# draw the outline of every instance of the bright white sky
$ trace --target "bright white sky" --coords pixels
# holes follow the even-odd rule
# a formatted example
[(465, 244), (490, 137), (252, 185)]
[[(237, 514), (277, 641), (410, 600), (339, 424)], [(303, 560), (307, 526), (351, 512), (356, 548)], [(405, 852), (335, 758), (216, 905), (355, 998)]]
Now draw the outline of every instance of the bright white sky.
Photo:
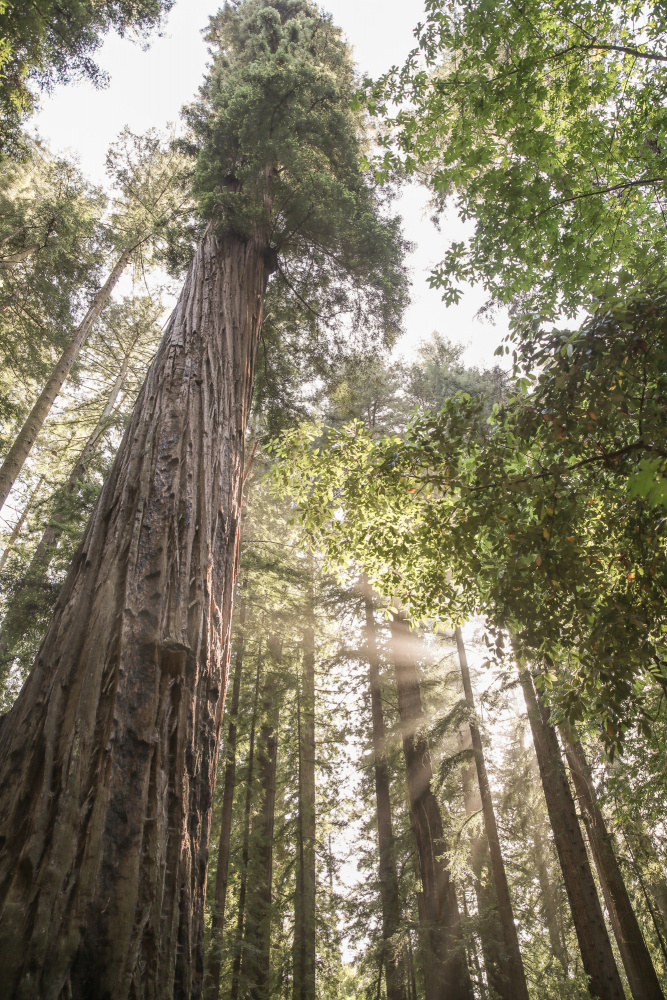
[[(220, 4), (215, 0), (178, 0), (168, 18), (163, 37), (153, 39), (147, 52), (131, 42), (111, 35), (98, 54), (98, 62), (110, 75), (110, 86), (98, 92), (87, 83), (58, 88), (52, 96), (43, 99), (41, 112), (36, 119), (37, 132), (57, 151), (70, 150), (77, 155), (86, 174), (94, 181), (103, 182), (106, 149), (126, 124), (136, 133), (178, 121), (181, 107), (194, 97), (204, 72), (208, 54), (200, 32)], [(409, 261), (413, 276), (412, 303), (406, 316), (406, 335), (401, 344), (401, 353), (410, 354), (419, 341), (436, 328), (454, 341), (469, 345), (464, 358), (470, 364), (493, 365), (493, 352), (505, 333), (505, 321), (497, 320), (495, 326), (474, 318), (485, 297), (480, 288), (470, 289), (457, 307), (445, 308), (438, 293), (428, 289), (426, 278), (430, 266), (440, 259), (448, 242), (463, 237), (464, 229), (454, 216), (439, 234), (428, 219), (427, 199), (423, 190), (414, 188), (405, 190), (396, 209), (403, 215), (406, 237), (417, 246)], [(421, 0), (326, 0), (323, 5), (347, 34), (362, 72), (377, 76), (394, 64), (400, 64), (414, 43), (413, 30), (424, 14)]]

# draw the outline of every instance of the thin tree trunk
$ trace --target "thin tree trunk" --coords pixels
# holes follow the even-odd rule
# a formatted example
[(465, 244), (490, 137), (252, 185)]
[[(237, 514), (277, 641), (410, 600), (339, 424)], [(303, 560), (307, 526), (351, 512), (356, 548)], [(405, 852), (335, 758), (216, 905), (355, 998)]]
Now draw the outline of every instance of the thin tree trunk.
[[(71, 495), (85, 472), (89, 461), (100, 439), (107, 428), (109, 418), (113, 411), (127, 376), (133, 344), (127, 351), (120, 369), (99, 419), (76, 460), (66, 484), (66, 492)], [(41, 582), (45, 577), (63, 530), (58, 521), (52, 520), (43, 531), (42, 536), (33, 554), (25, 575), (25, 585), (30, 588)], [(0, 691), (4, 689), (8, 673), (14, 658), (16, 647), (25, 634), (24, 620), (18, 605), (19, 615), (10, 605), (0, 628)]]
[(240, 988), (240, 979), (243, 944), (249, 858), (250, 826), (254, 770), (255, 739), (259, 697), (261, 664), (262, 660), (261, 645), (260, 641), (257, 664), (249, 741), (248, 761), (246, 777), (246, 786), (240, 879), (237, 917), (236, 942), (233, 962), (230, 995), (230, 1000), (237, 1000)]
[(59, 359), (7, 454), (0, 469), (0, 510), (4, 504), (41, 430), (53, 404), (69, 374), (84, 343), (92, 330), (130, 259), (131, 251), (126, 249), (121, 255), (106, 281), (95, 297), (82, 321)]
[(561, 726), (561, 734), (577, 797), (582, 808), (592, 854), (597, 870), (610, 920), (634, 1000), (664, 1000), (664, 996), (642, 933), (636, 918), (615, 853), (611, 836), (608, 831), (598, 803), (593, 780), (583, 748), (566, 726)]
[(561, 931), (561, 922), (559, 918), (559, 902), (557, 896), (557, 889), (550, 877), (547, 863), (546, 848), (539, 822), (533, 824), (532, 832), (543, 917), (546, 925), (551, 951), (560, 963), (564, 975), (568, 975), (569, 961), (567, 952)]
[(242, 972), (249, 1000), (268, 1000), (269, 988), (273, 863), (273, 841), (275, 817), (278, 713), (276, 666), (280, 658), (280, 640), (273, 634), (269, 639), (269, 650), (272, 662), (264, 684), (262, 703), (262, 723), (258, 740), (257, 753), (258, 774), (261, 792), (260, 808), (253, 820), (251, 840), (253, 878), (249, 885), (242, 963)]
[(225, 766), (219, 842), (211, 928), (211, 939), (208, 953), (206, 995), (208, 1000), (219, 1000), (223, 938), (230, 852), (232, 819), (236, 777), (236, 760), (237, 726), (245, 640), (246, 595), (247, 578), (242, 585), (243, 596), (240, 603), (235, 662), (227, 742), (225, 749)]
[(475, 721), (475, 706), (466, 652), (461, 629), (457, 626), (455, 632), (459, 660), (465, 697), (470, 710), (471, 719), (469, 724), (471, 741), (474, 754), (486, 836), (487, 840), (501, 932), (502, 932), (499, 975), (492, 971), (489, 982), (504, 1000), (528, 1000), (528, 991), (501, 848), (480, 733)]
[(310, 592), (307, 612), (307, 625), (303, 632), (303, 684), (298, 693), (299, 762), (298, 773), (298, 822), (299, 830), (298, 845), (293, 958), (293, 1000), (315, 1000), (316, 988), (316, 824), (315, 741), (315, 633), (311, 623), (313, 619), (312, 592)]
[(623, 828), (636, 864), (642, 865), (647, 870), (650, 890), (661, 917), (663, 929), (667, 927), (667, 883), (664, 877), (662, 864), (641, 819), (624, 817)]
[(30, 494), (27, 501), (22, 510), (20, 515), (13, 528), (7, 543), (0, 559), (0, 573), (3, 571), (12, 550), (20, 534), (24, 524), (31, 509), (33, 502), (39, 491), (44, 480), (44, 476), (41, 476), (36, 486)]
[(204, 901), (212, 801), (229, 654), (229, 637), (240, 515), (244, 444), (266, 279), (265, 240), (208, 231), (196, 254), (177, 305), (134, 408), (133, 415), (55, 609), (54, 616), (27, 682), (0, 729), (0, 836), (5, 847), (0, 862), (0, 976), (7, 1000), (64, 996), (195, 1000), (201, 995), (204, 957)]
[(387, 1000), (406, 1000), (406, 989), (396, 952), (395, 940), (401, 928), (401, 908), (392, 821), (389, 773), (386, 756), (386, 743), (379, 658), (373, 608), (373, 593), (365, 573), (360, 584), (364, 602), (366, 626), (365, 631), (367, 656), (369, 664), (369, 679), (371, 706), (378, 840), (380, 891), (383, 921), (383, 942), (394, 942), (384, 947), (384, 954)]
[(445, 849), (443, 825), (439, 805), (431, 788), (432, 766), (427, 740), (423, 730), (424, 719), (414, 647), (407, 620), (401, 612), (394, 611), (391, 628), (400, 721), (402, 728), (411, 824), (415, 835), (423, 890), (419, 898), (419, 913), (424, 949), (424, 970), (425, 1000), (472, 1000), (473, 993), (462, 936), (460, 918), (454, 886), (442, 855)]
[(589, 992), (600, 1000), (624, 1000), (625, 995), (609, 939), (572, 796), (566, 774), (555, 729), (549, 724), (549, 711), (540, 704), (530, 673), (524, 670), (520, 678), (525, 699), (546, 801), (581, 954), (584, 970), (589, 979)]

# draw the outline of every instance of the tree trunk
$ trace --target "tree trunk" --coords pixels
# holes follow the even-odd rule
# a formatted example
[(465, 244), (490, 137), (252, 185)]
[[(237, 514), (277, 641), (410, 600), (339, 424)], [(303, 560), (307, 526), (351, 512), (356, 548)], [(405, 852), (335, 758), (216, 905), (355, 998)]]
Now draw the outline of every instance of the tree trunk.
[(252, 711), (246, 779), (246, 788), (239, 892), (237, 918), (236, 941), (232, 970), (230, 1000), (237, 1000), (239, 993), (245, 917), (245, 906), (248, 876), (250, 830), (254, 769), (255, 739), (258, 708), (262, 654), (260, 641), (258, 653), (254, 695)]
[(222, 951), (231, 839), (231, 829), (236, 776), (236, 757), (237, 727), (245, 638), (246, 591), (247, 585), (246, 579), (242, 586), (243, 596), (240, 603), (236, 650), (227, 744), (225, 750), (225, 764), (221, 821), (211, 927), (211, 939), (208, 953), (206, 995), (208, 1000), (219, 1000)]
[(365, 632), (369, 674), (377, 817), (380, 891), (383, 921), (382, 934), (385, 943), (384, 954), (387, 1000), (407, 1000), (406, 986), (397, 954), (396, 937), (401, 929), (401, 909), (392, 822), (389, 773), (387, 762), (380, 668), (373, 608), (373, 593), (364, 573), (361, 584), (365, 610), (366, 628)]
[(552, 954), (560, 962), (564, 976), (568, 974), (569, 964), (569, 959), (561, 931), (561, 922), (559, 918), (559, 902), (557, 894), (557, 888), (550, 876), (547, 861), (547, 850), (544, 840), (540, 819), (532, 827), (532, 832), (543, 917), (546, 925)]
[(422, 728), (424, 719), (414, 647), (407, 620), (401, 612), (395, 611), (391, 624), (392, 644), (410, 807), (410, 822), (415, 835), (423, 891), (419, 898), (419, 916), (424, 955), (425, 1000), (472, 1000), (473, 992), (467, 964), (455, 891), (442, 855), (445, 849), (443, 825), (439, 805), (431, 788), (432, 768), (428, 743)]
[(566, 725), (561, 730), (566, 756), (572, 776), (577, 797), (582, 808), (592, 854), (596, 866), (608, 913), (634, 1000), (665, 1000), (649, 953), (630, 901), (625, 884), (614, 850), (612, 838), (608, 831), (598, 803), (593, 780), (583, 748)]
[(315, 642), (314, 638), (312, 596), (311, 592), (307, 612), (308, 624), (303, 632), (303, 654), (302, 687), (298, 694), (299, 763), (298, 774), (298, 824), (299, 828), (295, 904), (295, 917), (293, 959), (293, 1000), (315, 1000), (316, 990), (316, 827), (315, 740)]
[(252, 823), (250, 870), (253, 877), (249, 881), (249, 886), (242, 963), (242, 972), (249, 1000), (268, 1000), (269, 986), (273, 862), (273, 839), (275, 815), (278, 711), (276, 666), (280, 658), (280, 640), (273, 634), (268, 643), (272, 663), (264, 684), (262, 703), (262, 721), (257, 749), (258, 774), (261, 792), (260, 807)]
[(0, 728), (0, 836), (5, 846), (0, 864), (0, 976), (7, 998), (88, 997), (138, 1000), (200, 997), (203, 973), (204, 902), (212, 797), (229, 660), (229, 639), (242, 484), (244, 442), (266, 278), (264, 241), (208, 232), (197, 252), (178, 303), (136, 403), (129, 426), (58, 601), (52, 621), (27, 683)]
[(528, 1000), (528, 991), (513, 913), (507, 879), (500, 844), (480, 732), (474, 720), (475, 706), (466, 652), (461, 629), (457, 626), (455, 634), (465, 697), (472, 717), (469, 725), (472, 748), (474, 753), (485, 830), (495, 891), (497, 910), (502, 938), (499, 952), (500, 966), (498, 970), (491, 970), (489, 982), (503, 1000)]
[(556, 732), (549, 722), (549, 711), (540, 704), (530, 673), (524, 670), (520, 678), (528, 713), (545, 797), (576, 932), (585, 972), (589, 978), (589, 992), (600, 1000), (624, 1000), (625, 994), (615, 962), (570, 788), (561, 755)]
[[(96, 446), (107, 427), (109, 418), (115, 406), (127, 376), (133, 344), (126, 354), (121, 367), (99, 419), (84, 445), (67, 480), (66, 488), (67, 494), (72, 494), (83, 475)], [(24, 620), (18, 603), (18, 616), (10, 605), (0, 628), (0, 691), (4, 690), (8, 674), (15, 656), (15, 650), (25, 633)], [(45, 577), (62, 533), (62, 527), (53, 519), (46, 527), (29, 563), (25, 576), (25, 587), (31, 587), (42, 582)]]
[(55, 400), (71, 371), (81, 348), (92, 330), (130, 259), (131, 250), (124, 251), (106, 281), (95, 297), (84, 318), (58, 361), (6, 456), (0, 470), (0, 510), (4, 504), (41, 430)]
[(0, 573), (2, 573), (13, 548), (19, 536), (30, 511), (34, 500), (38, 493), (44, 480), (44, 476), (41, 476), (36, 486), (30, 494), (13, 528), (7, 543), (0, 558)]

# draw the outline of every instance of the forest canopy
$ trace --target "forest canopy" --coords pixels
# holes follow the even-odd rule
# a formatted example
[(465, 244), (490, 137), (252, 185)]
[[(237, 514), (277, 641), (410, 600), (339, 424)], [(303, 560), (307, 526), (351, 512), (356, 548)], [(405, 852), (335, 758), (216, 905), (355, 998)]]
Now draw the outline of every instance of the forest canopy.
[[(184, 1), (0, 3), (0, 996), (22, 1000), (664, 1000), (667, 981), (666, 697), (667, 689), (667, 277), (664, 273), (667, 23), (662, 4), (576, 0), (427, 0), (411, 35), (390, 5), (370, 38), (361, 33), (368, 0), (328, 10), (309, 0), (230, 0), (205, 12), (198, 92), (183, 91), (191, 14)], [(158, 55), (119, 132), (99, 117), (106, 148), (93, 170), (80, 121), (71, 153), (37, 136), (59, 128), (49, 100), (65, 87), (73, 105), (130, 74), (127, 55), (107, 63), (112, 32)], [(179, 94), (171, 125), (154, 111), (156, 91)], [(399, 39), (405, 59), (390, 67), (386, 32)], [(465, 306), (475, 300), (479, 323), (465, 328)]]

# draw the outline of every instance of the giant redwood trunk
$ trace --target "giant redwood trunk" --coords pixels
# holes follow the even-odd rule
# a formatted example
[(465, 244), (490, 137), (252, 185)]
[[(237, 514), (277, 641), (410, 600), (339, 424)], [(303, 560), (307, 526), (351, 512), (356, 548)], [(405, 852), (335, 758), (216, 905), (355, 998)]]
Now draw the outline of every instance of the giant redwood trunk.
[(490, 983), (503, 1000), (528, 1000), (528, 991), (501, 848), (480, 732), (475, 720), (475, 706), (466, 652), (461, 629), (457, 626), (455, 633), (464, 693), (470, 712), (469, 726), (471, 743), (473, 749), (490, 864), (495, 892), (498, 922), (501, 935), (501, 947), (496, 952), (498, 964), (490, 970)]
[(227, 675), (232, 597), (242, 484), (244, 440), (266, 280), (265, 240), (257, 236), (246, 240), (209, 230), (198, 250), (64, 588), (34, 667), (17, 701), (0, 726), (0, 978), (6, 998), (195, 1000), (201, 995), (203, 968), (203, 910), (213, 787)]
[(530, 672), (524, 671), (520, 678), (523, 690), (546, 802), (585, 972), (589, 978), (589, 988), (591, 995), (599, 1000), (624, 1000), (625, 995), (610, 943), (577, 814), (564, 766), (556, 732), (549, 720), (549, 712), (539, 701)]
[(408, 621), (402, 613), (394, 612), (391, 628), (399, 713), (401, 723), (410, 809), (410, 821), (415, 836), (419, 860), (422, 889), (419, 899), (419, 918), (424, 957), (425, 1000), (472, 1000), (472, 986), (467, 965), (456, 894), (443, 855), (445, 848), (443, 824), (439, 805), (431, 787), (432, 767), (427, 739), (423, 731), (424, 719), (413, 639), (410, 633)]
[(247, 579), (243, 585), (243, 594), (240, 605), (239, 624), (236, 642), (236, 651), (229, 719), (228, 734), (225, 750), (225, 763), (223, 783), (223, 794), (215, 885), (211, 922), (211, 937), (207, 959), (206, 976), (207, 980), (206, 993), (207, 1000), (219, 1000), (223, 939), (230, 855), (232, 819), (236, 777), (236, 759), (237, 727), (245, 638), (245, 620)]
[(386, 754), (386, 743), (379, 658), (373, 608), (373, 593), (365, 574), (361, 582), (366, 622), (366, 647), (369, 666), (369, 680), (371, 704), (373, 751), (378, 835), (379, 875), (382, 914), (382, 935), (385, 946), (383, 955), (386, 984), (387, 1000), (407, 1000), (406, 984), (397, 959), (395, 939), (401, 928), (401, 909), (392, 820), (389, 773)]
[(313, 627), (312, 593), (310, 594), (305, 627), (303, 631), (303, 657), (302, 684), (298, 696), (298, 730), (299, 752), (298, 781), (298, 824), (293, 952), (293, 1000), (315, 1000), (316, 992), (316, 825), (315, 740), (315, 635)]
[(610, 920), (630, 987), (633, 1000), (664, 1000), (664, 996), (642, 933), (634, 912), (616, 856), (612, 840), (597, 800), (595, 787), (582, 745), (565, 725), (562, 729), (564, 747), (577, 797), (581, 806), (592, 854), (600, 882)]

